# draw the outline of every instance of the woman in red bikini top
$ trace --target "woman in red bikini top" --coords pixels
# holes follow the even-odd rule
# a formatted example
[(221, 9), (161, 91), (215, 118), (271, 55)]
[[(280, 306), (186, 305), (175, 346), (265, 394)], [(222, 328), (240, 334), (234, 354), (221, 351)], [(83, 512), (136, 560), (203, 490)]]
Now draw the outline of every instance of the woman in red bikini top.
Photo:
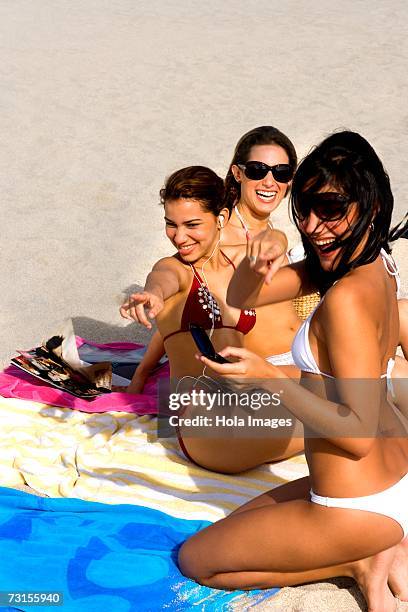
[(148, 275), (144, 292), (132, 296), (132, 303), (125, 304), (121, 311), (124, 316), (135, 319), (151, 328), (151, 319), (155, 318), (169, 358), (172, 377), (195, 376), (202, 374), (203, 367), (194, 357), (197, 350), (189, 330), (189, 323), (199, 324), (209, 332), (216, 351), (226, 345), (243, 346), (242, 338), (255, 326), (256, 314), (253, 310), (241, 310), (226, 305), (226, 291), (236, 266), (242, 258), (242, 249), (237, 247), (220, 248), (220, 232), (231, 212), (223, 206), (224, 187), (222, 179), (209, 169), (198, 165), (179, 170), (170, 176), (160, 194), (165, 214), (166, 234), (177, 251), (174, 255), (159, 260)]
[[(226, 305), (226, 291), (235, 269), (245, 254), (244, 233), (241, 244), (226, 247), (228, 240), (221, 246), (221, 231), (229, 216), (230, 208), (222, 204), (224, 197), (224, 182), (208, 168), (190, 167), (174, 173), (167, 181), (161, 193), (161, 200), (165, 207), (166, 234), (176, 249), (176, 253), (157, 262), (147, 279), (144, 292), (132, 295), (119, 311), (125, 318), (134, 319), (151, 329), (151, 318), (156, 318), (160, 334), (155, 334), (161, 352), (161, 337), (170, 362), (171, 376), (178, 379), (188, 376), (198, 377), (203, 373), (204, 367), (195, 357), (197, 350), (189, 330), (189, 323), (199, 324), (207, 330), (217, 351), (229, 344), (241, 348), (255, 331), (256, 313), (251, 309), (240, 310)], [(190, 436), (179, 430), (180, 447), (189, 459), (210, 470), (232, 473), (240, 472), (270, 460), (278, 460), (300, 451), (304, 444), (299, 432), (292, 438), (292, 431), (288, 431), (288, 438), (243, 439), (232, 436), (227, 440), (216, 437)], [(269, 327), (265, 326), (258, 345), (258, 352), (264, 356), (269, 337)], [(148, 350), (150, 362), (156, 350), (152, 342)], [(272, 231), (282, 248), (281, 233)], [(256, 183), (272, 182), (265, 172), (265, 177)], [(279, 198), (284, 196), (283, 186), (279, 186)], [(281, 162), (267, 158), (269, 164)]]
[[(223, 227), (219, 234), (221, 249), (226, 256), (235, 261), (238, 249), (244, 256), (248, 237), (252, 237), (268, 227), (269, 216), (279, 205), (287, 193), (289, 184), (297, 162), (296, 152), (292, 143), (287, 136), (272, 126), (262, 126), (251, 130), (242, 136), (238, 142), (225, 181), (224, 206), (229, 212), (223, 220)], [(252, 329), (244, 338), (245, 347), (284, 367), (286, 372), (294, 376), (300, 375), (291, 359), (290, 350), (291, 343), (300, 323), (291, 301), (260, 309), (257, 313), (257, 324), (253, 328), (253, 319), (247, 319)], [(128, 393), (141, 393), (150, 371), (155, 367), (165, 351), (161, 334), (155, 333), (152, 338), (143, 361), (138, 367), (128, 388)], [(179, 311), (181, 324), (166, 328), (166, 350), (177, 331), (185, 330), (192, 317), (190, 311), (192, 303), (200, 310), (200, 314), (208, 324), (208, 316), (198, 300), (189, 299), (184, 311), (184, 318)], [(285, 249), (287, 244), (286, 236), (281, 232), (273, 229), (274, 237)], [(201, 276), (200, 264), (197, 264), (194, 291), (198, 289), (199, 283), (205, 281)], [(214, 204), (213, 209), (214, 215), (222, 214), (219, 205)], [(127, 302), (121, 310), (122, 316), (128, 317)], [(204, 265), (204, 274), (207, 275), (209, 263)], [(223, 267), (229, 262), (223, 257)], [(221, 327), (229, 323), (222, 320)], [(220, 285), (217, 279), (216, 284), (218, 292)], [(192, 281), (191, 274), (188, 278), (190, 285)], [(214, 289), (210, 282), (210, 290)], [(216, 327), (220, 324), (216, 319)], [(171, 222), (167, 228), (171, 229)], [(227, 271), (232, 274), (231, 268)]]

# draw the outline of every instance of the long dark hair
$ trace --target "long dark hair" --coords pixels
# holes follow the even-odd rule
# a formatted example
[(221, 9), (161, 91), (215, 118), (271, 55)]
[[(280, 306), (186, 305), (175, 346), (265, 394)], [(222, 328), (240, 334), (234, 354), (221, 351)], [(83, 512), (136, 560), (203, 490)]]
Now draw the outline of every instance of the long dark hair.
[(253, 129), (243, 135), (237, 143), (231, 163), (225, 179), (225, 198), (223, 206), (227, 208), (231, 214), (233, 207), (239, 201), (241, 194), (241, 185), (236, 181), (232, 171), (232, 165), (242, 164), (247, 163), (252, 147), (259, 145), (276, 145), (282, 147), (288, 155), (289, 163), (294, 172), (297, 164), (297, 155), (293, 144), (288, 137), (276, 128), (271, 126), (262, 126)]
[[(342, 131), (331, 135), (309, 153), (300, 164), (292, 182), (291, 195), (292, 217), (301, 232), (302, 204), (302, 196), (316, 193), (328, 185), (346, 196), (350, 201), (358, 204), (357, 214), (346, 235), (339, 238), (333, 248), (343, 247), (336, 269), (330, 272), (323, 271), (317, 255), (306, 236), (302, 233), (302, 239), (306, 255), (306, 264), (309, 272), (322, 294), (339, 278), (353, 268), (373, 262), (383, 248), (390, 253), (389, 240), (406, 235), (408, 223), (401, 224), (390, 233), (390, 227), (394, 201), (388, 175), (375, 151), (367, 141), (357, 133), (349, 131)], [(356, 249), (364, 237), (367, 237), (363, 251), (351, 261)]]

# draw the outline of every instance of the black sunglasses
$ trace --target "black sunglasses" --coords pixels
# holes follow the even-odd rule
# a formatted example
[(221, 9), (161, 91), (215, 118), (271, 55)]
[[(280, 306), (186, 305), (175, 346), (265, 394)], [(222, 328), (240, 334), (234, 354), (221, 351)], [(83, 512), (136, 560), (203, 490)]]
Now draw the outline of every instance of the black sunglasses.
[(345, 217), (347, 213), (351, 200), (342, 194), (335, 192), (325, 192), (323, 193), (303, 193), (299, 195), (295, 204), (295, 214), (299, 220), (303, 220), (309, 217), (312, 210), (318, 218), (324, 221), (336, 221)]
[(293, 178), (293, 170), (289, 164), (279, 164), (271, 166), (259, 161), (249, 161), (244, 164), (238, 163), (237, 166), (242, 169), (246, 177), (251, 180), (261, 180), (271, 171), (275, 180), (282, 183), (287, 183)]

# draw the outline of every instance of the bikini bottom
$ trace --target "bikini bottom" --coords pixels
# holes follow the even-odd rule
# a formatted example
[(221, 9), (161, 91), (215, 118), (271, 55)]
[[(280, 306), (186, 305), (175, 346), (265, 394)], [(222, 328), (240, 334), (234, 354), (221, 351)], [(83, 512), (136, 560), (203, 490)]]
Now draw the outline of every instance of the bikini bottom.
[(408, 472), (402, 479), (390, 487), (380, 492), (365, 496), (350, 498), (325, 497), (317, 495), (311, 490), (311, 502), (324, 506), (366, 511), (380, 514), (393, 519), (401, 526), (404, 534), (404, 539), (408, 534), (408, 508), (405, 503), (408, 498)]
[(291, 351), (289, 351), (284, 353), (273, 355), (272, 355), (266, 358), (266, 362), (267, 361), (273, 365), (277, 366), (294, 365), (295, 365)]

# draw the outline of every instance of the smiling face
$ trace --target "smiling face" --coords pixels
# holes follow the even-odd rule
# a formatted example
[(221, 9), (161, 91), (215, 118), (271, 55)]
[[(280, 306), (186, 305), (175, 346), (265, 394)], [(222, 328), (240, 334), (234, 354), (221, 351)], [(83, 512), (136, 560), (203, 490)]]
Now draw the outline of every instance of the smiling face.
[[(353, 269), (373, 262), (382, 248), (387, 247), (393, 206), (393, 197), (388, 176), (380, 160), (371, 145), (361, 136), (355, 132), (343, 131), (334, 133), (325, 139), (306, 156), (299, 165), (292, 181), (291, 190), (292, 216), (298, 228), (302, 233), (309, 273), (323, 294), (337, 280)], [(330, 195), (331, 201), (324, 201)]]
[[(288, 183), (278, 182), (273, 176), (270, 170), (262, 180), (254, 180), (248, 179), (242, 169), (235, 165), (232, 168), (235, 179), (240, 183), (241, 191), (240, 204), (248, 207), (254, 216), (261, 218), (265, 218), (274, 210), (275, 210), (285, 196), (288, 188)], [(247, 161), (257, 161), (262, 162), (270, 166), (289, 163), (289, 157), (285, 150), (279, 145), (272, 144), (270, 145), (256, 145), (251, 148)]]
[[(166, 234), (169, 239), (176, 248), (181, 258), (187, 263), (197, 263), (203, 258), (208, 258), (214, 249), (219, 238), (219, 225), (217, 222), (217, 218), (212, 212), (208, 212), (204, 210), (201, 203), (197, 200), (193, 200), (181, 198), (179, 199), (166, 201), (164, 206), (165, 210)], [(226, 215), (228, 211), (220, 211)]]
[[(306, 193), (304, 202), (303, 213), (300, 209), (298, 218), (299, 228), (307, 238), (318, 257), (323, 270), (328, 271), (335, 270), (339, 263), (343, 249), (342, 244), (335, 248), (336, 242), (348, 237), (351, 233), (358, 214), (358, 206), (356, 202), (350, 202), (344, 194), (340, 193), (332, 185), (327, 185), (315, 194)], [(365, 240), (363, 240), (354, 253), (353, 258), (361, 253)]]

